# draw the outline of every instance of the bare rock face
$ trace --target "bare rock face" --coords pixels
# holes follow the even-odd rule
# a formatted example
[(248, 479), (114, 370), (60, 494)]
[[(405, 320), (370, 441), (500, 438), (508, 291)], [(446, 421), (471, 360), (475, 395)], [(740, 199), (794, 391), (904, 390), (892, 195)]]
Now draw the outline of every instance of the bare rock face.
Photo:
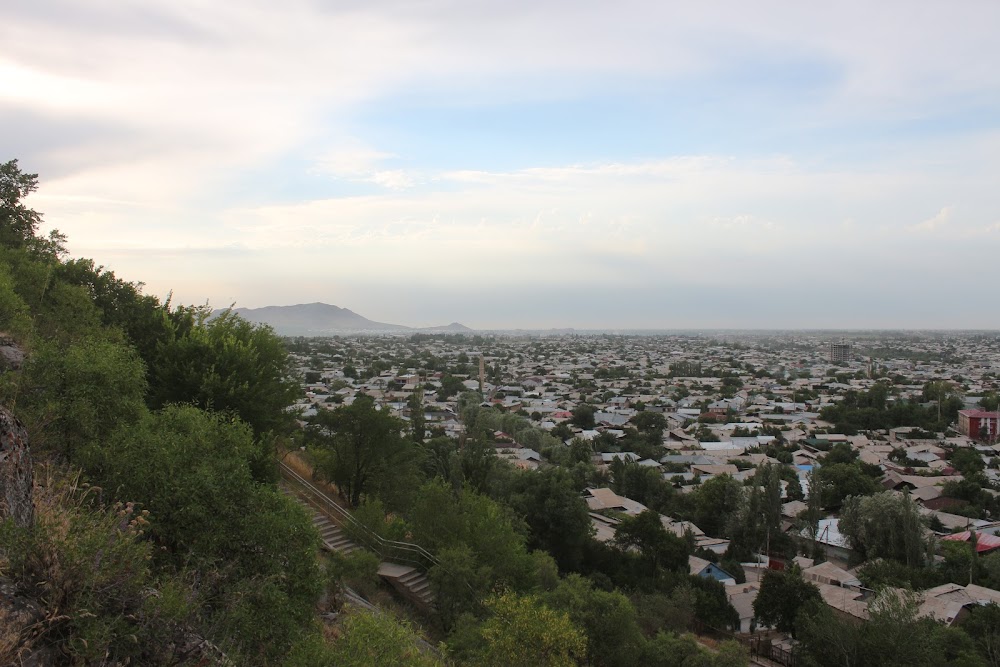
[(26, 431), (21, 423), (16, 420), (6, 409), (0, 406), (0, 520), (12, 518), (15, 525), (25, 528), (32, 527), (34, 520), (33, 489), (33, 472)]
[(7, 370), (19, 370), (24, 362), (25, 354), (23, 350), (19, 347), (11, 337), (4, 333), (0, 332), (0, 372)]

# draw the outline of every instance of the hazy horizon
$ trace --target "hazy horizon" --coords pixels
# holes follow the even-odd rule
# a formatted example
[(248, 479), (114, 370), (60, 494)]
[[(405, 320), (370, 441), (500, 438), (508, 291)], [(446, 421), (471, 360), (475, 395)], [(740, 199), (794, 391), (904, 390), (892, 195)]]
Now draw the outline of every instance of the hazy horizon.
[(377, 321), (427, 327), (457, 321), (477, 329), (1000, 329), (1000, 83), (997, 2), (849, 2), (827, 5), (719, 2), (695, 5), (548, 1), (473, 4), (442, 0), (343, 5), (297, 0), (279, 5), (258, 0), (209, 8), (185, 2), (80, 5), (62, 0), (13, 0), (0, 27), (0, 135), (5, 156), (39, 177), (41, 188), (27, 202), (69, 237), (69, 248), (175, 302), (250, 307), (320, 301), (345, 307)]

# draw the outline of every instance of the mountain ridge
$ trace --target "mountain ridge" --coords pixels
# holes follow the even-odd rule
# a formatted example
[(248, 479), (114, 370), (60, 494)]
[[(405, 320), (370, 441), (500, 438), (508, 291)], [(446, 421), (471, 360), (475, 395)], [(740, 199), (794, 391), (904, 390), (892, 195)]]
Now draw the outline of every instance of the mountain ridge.
[[(439, 332), (462, 333), (475, 331), (457, 321), (443, 326), (417, 327), (380, 322), (369, 319), (349, 309), (321, 302), (308, 303), (279, 306), (265, 306), (257, 308), (234, 308), (232, 312), (253, 323), (270, 325), (279, 335), (317, 336), (345, 332)], [(220, 309), (212, 313), (214, 317), (228, 309)]]

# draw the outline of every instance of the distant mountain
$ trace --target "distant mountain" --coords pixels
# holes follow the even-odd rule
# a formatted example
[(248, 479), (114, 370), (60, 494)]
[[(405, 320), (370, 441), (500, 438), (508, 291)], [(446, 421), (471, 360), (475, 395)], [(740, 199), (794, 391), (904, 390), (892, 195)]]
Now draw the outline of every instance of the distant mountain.
[(298, 336), (319, 336), (340, 333), (379, 333), (411, 331), (461, 333), (474, 331), (457, 322), (439, 327), (414, 328), (401, 325), (378, 322), (366, 318), (348, 309), (324, 303), (313, 303), (285, 306), (269, 306), (258, 308), (238, 308), (233, 311), (250, 322), (266, 324), (274, 328), (279, 335)]
[(453, 322), (445, 326), (429, 327), (423, 327), (418, 330), (424, 332), (459, 333), (474, 332), (474, 330), (457, 322)]

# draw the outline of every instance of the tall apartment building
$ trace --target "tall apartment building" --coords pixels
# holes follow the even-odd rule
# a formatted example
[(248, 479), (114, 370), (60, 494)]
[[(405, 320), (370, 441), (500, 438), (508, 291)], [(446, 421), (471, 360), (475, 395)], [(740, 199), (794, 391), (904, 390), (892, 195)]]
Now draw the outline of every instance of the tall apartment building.
[(829, 346), (829, 362), (845, 362), (849, 361), (853, 358), (852, 351), (852, 343), (831, 343)]

